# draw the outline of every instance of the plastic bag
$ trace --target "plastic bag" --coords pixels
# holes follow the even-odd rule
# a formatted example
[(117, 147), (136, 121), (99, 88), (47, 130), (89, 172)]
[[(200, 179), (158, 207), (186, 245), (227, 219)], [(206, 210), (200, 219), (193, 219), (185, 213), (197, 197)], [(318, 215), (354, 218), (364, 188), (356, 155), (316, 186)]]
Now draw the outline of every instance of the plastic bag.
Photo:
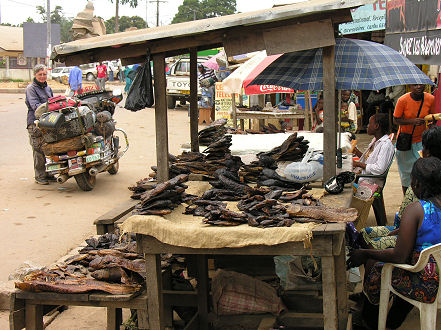
[(125, 105), (126, 110), (136, 111), (141, 110), (147, 107), (151, 107), (154, 103), (154, 97), (153, 90), (151, 69), (150, 62), (150, 55), (148, 55), (146, 61), (142, 67), (138, 69), (136, 76), (129, 90)]
[(309, 256), (275, 256), (274, 259), (275, 267), (275, 271), (280, 280), (280, 284), (284, 290), (297, 290), (295, 289), (311, 290), (320, 289), (322, 285), (321, 282), (321, 259), (317, 257), (313, 259)]
[[(323, 176), (323, 158), (321, 155), (317, 155), (313, 156), (314, 151), (311, 149), (307, 151), (307, 152), (301, 162), (294, 162), (285, 167), (284, 174), (288, 180), (301, 183), (313, 181), (321, 179)], [(311, 158), (315, 160), (311, 162)]]

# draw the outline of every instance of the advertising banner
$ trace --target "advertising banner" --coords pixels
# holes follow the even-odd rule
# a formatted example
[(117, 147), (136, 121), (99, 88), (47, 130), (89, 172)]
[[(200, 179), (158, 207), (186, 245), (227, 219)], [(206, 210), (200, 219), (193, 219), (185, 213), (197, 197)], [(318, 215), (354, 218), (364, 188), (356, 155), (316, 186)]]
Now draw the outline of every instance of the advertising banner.
[(441, 18), (440, 16), (441, 2), (437, 0), (413, 1), (415, 0), (388, 0), (386, 11), (386, 31), (385, 44), (401, 53), (414, 63), (419, 64), (432, 64), (437, 65), (441, 64), (441, 59), (439, 55), (441, 54)]
[(357, 8), (351, 10), (353, 21), (348, 23), (340, 24), (339, 29), (340, 33), (344, 35), (372, 31), (381, 30), (385, 29), (386, 1), (387, 0), (378, 0), (372, 4), (361, 6)]

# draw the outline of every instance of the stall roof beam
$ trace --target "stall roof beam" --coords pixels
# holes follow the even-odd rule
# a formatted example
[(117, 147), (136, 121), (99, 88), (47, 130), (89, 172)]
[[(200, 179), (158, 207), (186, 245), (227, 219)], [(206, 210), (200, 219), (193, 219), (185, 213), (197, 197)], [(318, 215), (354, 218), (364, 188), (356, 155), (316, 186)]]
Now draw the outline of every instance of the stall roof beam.
[[(256, 11), (170, 25), (125, 32), (78, 40), (68, 43), (55, 46), (51, 58), (62, 61), (69, 65), (87, 63), (117, 58), (126, 59), (125, 63), (137, 61), (150, 49), (151, 54), (162, 53), (169, 56), (188, 53), (188, 48), (207, 49), (231, 43), (231, 40), (252, 35), (245, 44), (250, 49), (258, 50), (265, 49), (271, 38), (271, 29), (284, 28), (310, 22), (331, 19), (333, 24), (351, 21), (350, 9), (373, 1), (369, 0), (350, 0), (346, 1), (326, 0), (311, 0), (296, 4)], [(257, 43), (258, 39), (268, 41), (263, 43)], [(288, 35), (292, 40), (297, 36)]]

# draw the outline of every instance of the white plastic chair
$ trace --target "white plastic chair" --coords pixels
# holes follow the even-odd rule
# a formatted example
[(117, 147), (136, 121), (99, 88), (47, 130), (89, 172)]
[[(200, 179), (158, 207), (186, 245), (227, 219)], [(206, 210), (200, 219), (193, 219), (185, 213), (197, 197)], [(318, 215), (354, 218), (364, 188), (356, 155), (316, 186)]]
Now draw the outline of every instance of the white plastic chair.
[(439, 243), (423, 250), (420, 255), (416, 264), (412, 266), (407, 264), (397, 264), (385, 263), (382, 270), (381, 278), (380, 301), (379, 310), (378, 329), (383, 330), (385, 329), (388, 310), (389, 296), (390, 291), (420, 309), (420, 328), (426, 330), (436, 329), (437, 309), (441, 308), (441, 291), (439, 288), (438, 290), (436, 298), (434, 302), (430, 304), (413, 300), (398, 293), (396, 291), (392, 286), (391, 280), (392, 278), (392, 271), (394, 267), (400, 268), (412, 272), (418, 272), (424, 269), (428, 262), (430, 254), (434, 257), (438, 266), (441, 266), (441, 243)]

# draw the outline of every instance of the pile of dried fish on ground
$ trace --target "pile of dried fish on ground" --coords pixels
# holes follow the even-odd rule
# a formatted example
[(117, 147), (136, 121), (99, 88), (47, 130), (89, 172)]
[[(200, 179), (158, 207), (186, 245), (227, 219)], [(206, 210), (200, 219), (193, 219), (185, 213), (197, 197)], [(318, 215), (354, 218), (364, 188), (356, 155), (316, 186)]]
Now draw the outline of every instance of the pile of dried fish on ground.
[(207, 127), (201, 130), (198, 134), (199, 144), (203, 146), (207, 146), (212, 143), (215, 142), (225, 135), (227, 128), (225, 128), (225, 124), (227, 123), (227, 119), (224, 118), (216, 120)]
[(282, 125), (282, 127), (283, 128), (279, 129), (277, 127), (270, 123), (269, 122), (267, 126), (263, 125), (259, 130), (247, 129), (245, 131), (250, 134), (268, 134), (281, 133), (285, 133), (286, 128), (285, 130), (286, 125)]
[(258, 159), (262, 156), (270, 156), (277, 161), (296, 161), (301, 160), (304, 156), (308, 148), (309, 141), (305, 140), (303, 136), (297, 136), (297, 133), (293, 133), (279, 146), (274, 148), (268, 152), (264, 152), (257, 154)]
[(206, 156), (205, 160), (217, 160), (224, 159), (227, 154), (231, 154), (230, 149), (231, 144), (232, 146), (232, 136), (230, 135), (225, 135), (221, 137), (221, 138), (214, 142), (209, 145), (203, 152)]
[(189, 198), (194, 197), (186, 194), (184, 190), (188, 187), (184, 184), (188, 179), (188, 175), (184, 174), (181, 174), (165, 182), (156, 184), (150, 187), (151, 189), (139, 195), (140, 203), (135, 208), (133, 212), (134, 214), (147, 215), (163, 215), (171, 213), (174, 208)]

